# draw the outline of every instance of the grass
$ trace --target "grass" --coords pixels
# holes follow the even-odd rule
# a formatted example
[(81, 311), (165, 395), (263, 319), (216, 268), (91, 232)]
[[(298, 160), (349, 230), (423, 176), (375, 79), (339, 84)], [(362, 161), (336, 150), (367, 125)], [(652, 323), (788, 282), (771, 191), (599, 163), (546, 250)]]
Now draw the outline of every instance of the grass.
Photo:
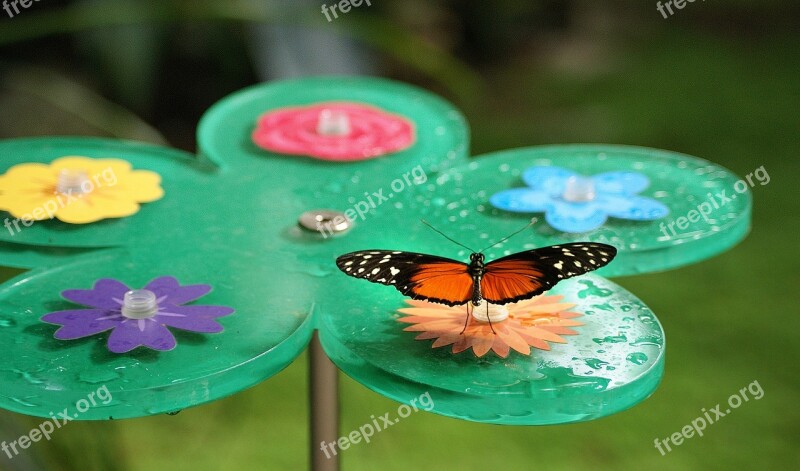
[[(755, 202), (752, 235), (738, 247), (711, 260), (680, 270), (621, 279), (620, 283), (646, 302), (658, 315), (668, 336), (667, 367), (662, 385), (651, 398), (631, 410), (597, 421), (567, 426), (505, 427), (470, 423), (420, 412), (343, 453), (344, 470), (473, 469), (501, 468), (508, 469), (790, 469), (799, 467), (800, 381), (796, 372), (800, 323), (797, 316), (798, 252), (792, 241), (800, 228), (796, 178), (800, 173), (797, 108), (800, 95), (798, 39), (776, 33), (740, 41), (695, 32), (664, 30), (644, 42), (608, 45), (602, 66), (589, 75), (536, 60), (524, 60), (489, 74), (494, 86), (479, 105), (464, 109), (472, 127), (475, 153), (523, 145), (578, 142), (603, 142), (645, 145), (680, 151), (713, 160), (743, 175), (763, 165), (771, 177), (770, 184), (753, 188)], [(34, 449), (51, 470), (92, 469), (121, 470), (303, 469), (308, 466), (305, 358), (300, 358), (279, 375), (235, 396), (177, 414), (105, 423), (75, 423)], [(757, 379), (765, 397), (748, 403), (707, 429), (704, 437), (693, 437), (664, 457), (655, 450), (652, 440), (670, 435), (707, 410)], [(345, 377), (341, 382), (343, 434), (398, 406)], [(21, 422), (23, 429), (35, 426), (39, 420), (3, 413), (3, 417)]]

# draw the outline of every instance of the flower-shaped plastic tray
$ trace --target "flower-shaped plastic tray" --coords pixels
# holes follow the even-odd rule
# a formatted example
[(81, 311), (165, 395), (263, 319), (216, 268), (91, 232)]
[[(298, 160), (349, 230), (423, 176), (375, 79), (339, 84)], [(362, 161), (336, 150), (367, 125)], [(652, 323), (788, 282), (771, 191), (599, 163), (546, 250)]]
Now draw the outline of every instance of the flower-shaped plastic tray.
[(600, 242), (614, 245), (618, 250), (617, 259), (597, 272), (608, 277), (660, 271), (698, 262), (729, 249), (749, 233), (752, 202), (748, 185), (727, 169), (702, 159), (668, 151), (628, 146), (594, 145), (561, 145), (515, 149), (485, 155), (441, 173), (424, 196), (417, 196), (423, 203), (422, 213), (427, 218), (446, 222), (442, 229), (451, 233), (478, 232), (480, 238), (489, 238), (489, 232), (484, 228), (492, 228), (493, 235), (513, 232), (533, 216), (543, 218), (541, 213), (517, 213), (495, 208), (488, 202), (492, 195), (504, 190), (526, 186), (521, 177), (526, 168), (555, 166), (588, 175), (617, 171), (638, 172), (650, 179), (649, 186), (639, 193), (665, 205), (670, 210), (668, 215), (652, 221), (633, 221), (610, 218), (599, 228), (579, 234), (564, 233), (553, 228), (543, 221), (537, 225), (523, 248), (533, 248), (573, 240)]
[[(0, 142), (1, 171), (22, 162), (50, 162), (64, 155), (122, 159), (160, 175), (164, 198), (145, 205), (133, 216), (77, 226), (54, 220), (38, 222), (17, 233), (0, 231), (0, 264), (34, 269), (0, 286), (0, 348), (5, 360), (0, 368), (0, 408), (43, 417), (71, 405), (104, 384), (113, 395), (113, 401), (82, 413), (80, 419), (126, 418), (179, 410), (230, 395), (272, 376), (300, 354), (317, 328), (325, 350), (340, 368), (370, 388), (404, 403), (429, 390), (437, 413), (479, 421), (512, 424), (558, 423), (592, 419), (627, 408), (649, 396), (663, 373), (664, 335), (652, 311), (624, 289), (594, 274), (566, 281), (555, 288), (583, 315), (577, 335), (548, 352), (482, 358), (432, 349), (396, 321), (404, 298), (393, 290), (347, 278), (335, 268), (335, 256), (355, 250), (379, 248), (432, 253), (464, 260), (468, 255), (417, 222), (423, 217), (469, 246), (484, 246), (519, 228), (528, 217), (491, 208), (487, 200), (493, 193), (521, 185), (518, 172), (531, 165), (553, 164), (590, 174), (622, 168), (643, 171), (654, 181), (648, 191), (677, 215), (689, 208), (695, 198), (736, 179), (723, 169), (689, 157), (643, 149), (597, 146), (572, 146), (514, 150), (468, 161), (468, 129), (460, 113), (444, 100), (416, 88), (384, 80), (364, 78), (315, 78), (259, 85), (234, 94), (210, 108), (198, 127), (199, 157), (166, 148), (113, 140), (78, 138), (23, 139)], [(104, 335), (67, 341), (52, 338), (56, 327), (39, 321), (48, 312), (78, 308), (59, 296), (65, 289), (88, 289), (100, 278), (114, 278), (134, 287), (168, 274), (184, 284), (207, 284), (213, 287), (202, 303), (232, 307), (236, 313), (219, 319), (225, 330), (212, 336), (175, 331), (178, 347), (166, 353), (140, 349), (121, 355), (107, 352)], [(412, 121), (416, 140), (408, 149), (366, 160), (344, 163), (271, 153), (255, 145), (251, 137), (259, 117), (269, 110), (343, 100), (367, 104)], [(717, 253), (745, 235), (750, 206), (744, 195), (722, 223), (680, 243), (657, 241), (657, 222), (618, 222), (580, 239), (604, 241), (620, 247), (620, 260), (606, 267), (606, 274), (617, 275), (675, 266)], [(299, 228), (298, 217), (305, 212), (325, 208), (357, 215), (350, 230), (334, 236)], [(522, 234), (485, 252), (489, 260), (514, 251), (576, 239), (538, 224)]]

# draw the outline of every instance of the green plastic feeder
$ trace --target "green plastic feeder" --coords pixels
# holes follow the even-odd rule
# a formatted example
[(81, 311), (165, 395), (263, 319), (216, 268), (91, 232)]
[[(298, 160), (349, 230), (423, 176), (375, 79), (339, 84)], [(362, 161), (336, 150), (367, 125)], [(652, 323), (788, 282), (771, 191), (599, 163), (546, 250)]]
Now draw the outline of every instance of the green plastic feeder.
[[(750, 195), (741, 195), (713, 225), (695, 224), (676, 237), (662, 238), (659, 223), (687, 214), (706, 194), (733, 185), (737, 178), (722, 168), (696, 158), (657, 150), (614, 146), (558, 146), (511, 150), (468, 159), (469, 132), (462, 116), (454, 106), (419, 88), (375, 78), (313, 78), (257, 85), (234, 94), (214, 105), (201, 120), (198, 133), (199, 157), (160, 147), (114, 140), (82, 138), (41, 138), (0, 141), (1, 172), (21, 162), (48, 162), (65, 155), (120, 158), (160, 174), (165, 195), (130, 217), (72, 226), (56, 220), (40, 221), (16, 234), (0, 231), (0, 264), (33, 269), (0, 286), (0, 348), (6, 361), (0, 371), (0, 408), (46, 418), (105, 384), (114, 399), (109, 404), (87, 410), (78, 419), (118, 419), (177, 411), (234, 394), (274, 375), (301, 354), (316, 328), (326, 353), (341, 370), (371, 389), (404, 403), (428, 391), (435, 405), (432, 412), (473, 421), (512, 425), (557, 424), (595, 419), (633, 406), (653, 393), (664, 372), (664, 333), (654, 314), (631, 293), (598, 275), (619, 276), (667, 269), (693, 263), (725, 250), (746, 236), (750, 214)], [(345, 252), (376, 248), (422, 252), (464, 260), (470, 255), (420, 224), (422, 217), (468, 246), (485, 246), (520, 228), (531, 217), (493, 209), (487, 201), (494, 192), (522, 185), (518, 173), (533, 165), (556, 165), (589, 174), (612, 170), (639, 170), (651, 179), (646, 194), (670, 207), (665, 221), (637, 222), (611, 220), (600, 229), (578, 236), (556, 232), (542, 223), (485, 253), (489, 260), (517, 251), (576, 240), (602, 241), (619, 247), (619, 259), (600, 272), (561, 282), (553, 291), (578, 305), (584, 325), (564, 344), (526, 356), (512, 352), (508, 358), (453, 353), (416, 340), (395, 320), (404, 298), (393, 289), (348, 278), (337, 270), (333, 260)], [(107, 334), (71, 341), (53, 339), (56, 327), (38, 320), (48, 312), (78, 307), (59, 297), (64, 289), (89, 289), (98, 278), (115, 278), (135, 287), (161, 275), (173, 275), (183, 283), (206, 283), (214, 287), (202, 302), (233, 307), (236, 313), (221, 319), (225, 331), (212, 335), (175, 332), (178, 348), (164, 353), (139, 348), (128, 354), (112, 354), (104, 347)], [(284, 107), (343, 101), (368, 104), (412, 121), (417, 141), (405, 150), (367, 160), (339, 162), (272, 153), (254, 145), (250, 136), (263, 113)], [(346, 232), (324, 234), (297, 225), (302, 214), (325, 209), (357, 216)]]

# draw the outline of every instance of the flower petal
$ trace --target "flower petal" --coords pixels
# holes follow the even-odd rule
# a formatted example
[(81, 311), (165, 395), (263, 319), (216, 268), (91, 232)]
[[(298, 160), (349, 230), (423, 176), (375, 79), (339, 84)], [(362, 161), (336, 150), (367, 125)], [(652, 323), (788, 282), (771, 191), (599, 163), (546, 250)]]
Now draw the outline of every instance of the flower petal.
[(606, 211), (609, 216), (624, 219), (641, 221), (654, 220), (662, 218), (669, 214), (669, 210), (667, 206), (653, 199), (639, 196), (631, 196), (625, 197), (610, 195), (599, 195), (596, 203)]
[(28, 191), (32, 189), (40, 190), (46, 188), (53, 188), (56, 183), (56, 176), (48, 165), (39, 163), (25, 163), (16, 165), (8, 169), (0, 178), (0, 193), (6, 193), (14, 191)]
[(472, 340), (472, 345), (473, 351), (477, 357), (481, 357), (485, 355), (491, 348), (494, 342), (494, 337), (474, 337)]
[(535, 348), (548, 351), (552, 349), (550, 346), (547, 342), (540, 339), (536, 339), (535, 338), (531, 339), (527, 339), (530, 345)]
[(519, 335), (514, 329), (508, 328), (510, 329), (502, 329), (498, 330), (498, 338), (502, 340), (506, 345), (523, 354), (527, 355), (530, 353), (530, 349), (526, 340)]
[(130, 291), (129, 287), (117, 280), (111, 279), (101, 279), (96, 281), (93, 288), (88, 290), (76, 289), (66, 290), (61, 293), (62, 297), (70, 301), (80, 304), (96, 308), (107, 309), (119, 309), (121, 304), (113, 299), (123, 300), (125, 292)]
[[(450, 318), (454, 316), (453, 311), (449, 309), (435, 308), (402, 308), (397, 310), (398, 312), (412, 316), (422, 318), (422, 317), (439, 318)], [(465, 308), (461, 315), (467, 315)]]
[(123, 321), (123, 317), (119, 311), (111, 311), (103, 309), (81, 309), (79, 310), (69, 310), (53, 312), (42, 317), (41, 320), (48, 323), (61, 325), (63, 326), (54, 333), (55, 338), (65, 340), (75, 339), (93, 335), (113, 328), (117, 326)]
[(546, 212), (545, 217), (546, 221), (554, 228), (563, 232), (578, 233), (590, 231), (595, 229), (603, 225), (607, 219), (605, 211), (593, 203), (569, 203), (557, 201), (551, 209)]
[(562, 326), (550, 325), (548, 326), (539, 326), (539, 327), (555, 334), (564, 335), (575, 335), (579, 333), (572, 329)]
[(231, 314), (234, 310), (230, 308), (221, 306), (172, 306), (168, 305), (161, 308), (154, 318), (159, 322), (165, 325), (189, 331), (208, 333), (214, 333), (221, 332), (224, 327), (215, 320), (215, 318)]
[(108, 346), (109, 350), (115, 353), (124, 353), (132, 350), (140, 346), (144, 346), (161, 351), (166, 351), (175, 348), (176, 344), (176, 340), (170, 331), (152, 318), (150, 319), (127, 319), (114, 329), (108, 340)]
[(176, 278), (169, 276), (163, 276), (150, 281), (144, 288), (155, 293), (157, 298), (165, 298), (159, 303), (164, 304), (181, 305), (196, 300), (211, 291), (211, 286), (203, 284), (181, 286)]
[[(10, 213), (15, 219), (19, 219), (26, 228), (32, 224), (28, 221), (38, 221), (51, 219), (51, 214), (57, 214), (57, 200), (45, 195), (32, 195), (18, 196), (11, 194), (0, 196), (0, 209), (3, 209)], [(55, 208), (56, 212), (48, 213), (48, 209), (53, 210), (50, 208)]]
[(523, 172), (522, 179), (528, 186), (536, 190), (542, 191), (553, 197), (559, 197), (565, 192), (566, 182), (571, 176), (578, 176), (575, 172), (564, 168), (552, 166), (540, 166), (529, 168)]
[(131, 164), (125, 160), (119, 159), (98, 159), (81, 156), (64, 156), (55, 160), (50, 164), (50, 168), (54, 175), (58, 175), (62, 170), (79, 171), (84, 171), (90, 179), (103, 176), (103, 172), (112, 173), (117, 177), (129, 172), (131, 168)]
[(527, 317), (536, 314), (554, 314), (571, 308), (576, 305), (573, 303), (541, 303), (524, 308), (516, 307), (512, 309), (516, 317)]
[[(460, 340), (464, 336), (457, 334), (444, 334), (432, 343), (432, 348), (435, 348), (452, 344)], [(423, 340), (422, 334), (421, 334), (415, 338), (418, 339)]]
[(595, 185), (595, 189), (598, 194), (605, 193), (620, 195), (634, 195), (646, 189), (649, 185), (649, 179), (644, 175), (638, 172), (622, 171), (614, 171), (597, 174), (592, 177)]
[(495, 207), (503, 210), (515, 212), (545, 212), (552, 204), (553, 199), (549, 194), (543, 191), (526, 188), (518, 188), (499, 192), (491, 196), (490, 203)]
[(510, 349), (508, 344), (498, 338), (493, 342), (492, 346), (492, 350), (501, 358), (507, 358), (508, 354), (510, 353)]
[(139, 208), (138, 204), (132, 201), (121, 199), (115, 199), (108, 194), (100, 192), (92, 192), (92, 193), (66, 200), (64, 205), (58, 208), (56, 212), (56, 217), (60, 220), (72, 224), (83, 224), (90, 223), (109, 218), (116, 218), (128, 216), (138, 212)]
[(107, 191), (114, 194), (118, 198), (123, 198), (137, 202), (151, 202), (159, 199), (164, 196), (164, 192), (160, 185), (161, 181), (160, 175), (154, 172), (143, 170), (137, 170), (121, 177), (116, 184), (101, 188), (100, 191)]

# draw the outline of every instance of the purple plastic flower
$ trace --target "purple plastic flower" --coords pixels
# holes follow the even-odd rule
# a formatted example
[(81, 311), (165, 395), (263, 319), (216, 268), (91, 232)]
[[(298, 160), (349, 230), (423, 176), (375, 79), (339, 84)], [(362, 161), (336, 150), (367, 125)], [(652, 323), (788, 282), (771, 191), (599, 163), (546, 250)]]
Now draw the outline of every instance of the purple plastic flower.
[(167, 351), (175, 348), (177, 342), (167, 326), (189, 331), (205, 333), (218, 333), (224, 329), (215, 319), (235, 312), (230, 307), (203, 305), (183, 305), (201, 297), (211, 291), (211, 286), (202, 284), (181, 286), (175, 277), (163, 276), (153, 280), (140, 290), (132, 290), (122, 282), (112, 279), (99, 279), (90, 290), (75, 289), (63, 291), (61, 296), (70, 301), (90, 307), (89, 308), (53, 312), (42, 316), (41, 321), (62, 326), (53, 334), (56, 339), (68, 340), (81, 338), (112, 330), (108, 340), (108, 349), (115, 353), (124, 353), (141, 346), (161, 351)]

